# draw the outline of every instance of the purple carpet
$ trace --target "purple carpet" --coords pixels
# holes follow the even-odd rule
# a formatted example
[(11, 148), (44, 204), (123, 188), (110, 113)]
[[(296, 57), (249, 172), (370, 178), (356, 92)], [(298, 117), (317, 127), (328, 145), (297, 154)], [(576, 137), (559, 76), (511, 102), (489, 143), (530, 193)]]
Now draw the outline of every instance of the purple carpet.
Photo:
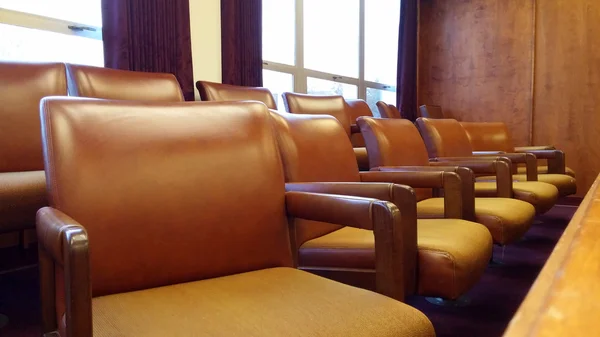
[[(502, 260), (502, 265), (489, 266), (479, 284), (465, 296), (471, 301), (465, 306), (459, 307), (434, 305), (419, 297), (410, 298), (407, 302), (424, 312), (433, 321), (438, 337), (453, 336), (469, 337), (474, 336), (484, 336), (488, 337), (501, 336), (557, 242), (576, 209), (576, 203), (566, 202), (567, 206), (557, 206), (545, 215), (538, 218), (539, 223), (533, 226), (523, 240), (504, 249), (497, 247), (494, 252), (495, 260)], [(0, 250), (0, 313), (9, 317), (9, 322), (4, 328), (0, 327), (0, 337), (40, 337), (38, 275), (36, 267), (18, 268), (33, 263), (36, 254), (34, 249), (28, 250), (25, 254), (8, 249)]]

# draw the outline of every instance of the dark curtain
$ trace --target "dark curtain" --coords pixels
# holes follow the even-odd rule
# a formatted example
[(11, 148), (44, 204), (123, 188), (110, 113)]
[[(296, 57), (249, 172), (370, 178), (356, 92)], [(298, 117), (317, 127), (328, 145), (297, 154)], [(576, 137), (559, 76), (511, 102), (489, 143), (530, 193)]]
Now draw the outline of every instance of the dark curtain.
[(189, 0), (102, 0), (104, 54), (106, 67), (111, 68), (138, 71), (172, 73), (177, 77), (186, 100), (194, 100), (194, 88), (190, 29)]
[(413, 121), (417, 118), (417, 48), (418, 22), (418, 0), (402, 0), (401, 5), (398, 51), (397, 84), (397, 105), (401, 112), (403, 118)]
[(222, 83), (244, 86), (262, 86), (262, 0), (221, 0), (221, 29), (222, 51)]

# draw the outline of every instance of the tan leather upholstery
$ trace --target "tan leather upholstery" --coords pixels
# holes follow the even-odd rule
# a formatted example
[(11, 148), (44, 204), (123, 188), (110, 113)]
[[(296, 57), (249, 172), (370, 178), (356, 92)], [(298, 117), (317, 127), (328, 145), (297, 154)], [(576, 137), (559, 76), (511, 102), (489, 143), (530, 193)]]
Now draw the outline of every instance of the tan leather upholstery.
[[(532, 205), (526, 202), (519, 200), (507, 198), (476, 198), (475, 203), (475, 221), (485, 225), (490, 232), (496, 243), (502, 245), (513, 243), (522, 237), (529, 229), (533, 221), (535, 214), (535, 210)], [(444, 203), (442, 198), (432, 198), (421, 201), (417, 204), (419, 217), (424, 218), (442, 218), (444, 214)]]
[[(42, 291), (44, 334), (62, 326), (63, 337), (120, 336), (183, 336), (193, 332), (200, 335), (289, 336), (289, 326), (296, 326), (309, 335), (325, 330), (335, 335), (374, 336), (386, 332), (430, 337), (433, 332), (429, 321), (414, 309), (378, 294), (347, 287), (287, 267), (294, 266), (288, 229), (296, 218), (338, 223), (365, 229), (381, 228), (386, 234), (400, 219), (396, 205), (372, 199), (285, 191), (284, 178), (278, 146), (267, 107), (259, 102), (199, 103), (158, 103), (85, 99), (53, 98), (41, 102), (46, 165), (51, 206), (40, 210), (37, 217)], [(361, 330), (355, 329), (340, 312), (350, 312), (360, 316)], [(378, 277), (394, 274), (388, 266), (378, 262)], [(327, 324), (316, 321), (314, 312)]]
[[(411, 233), (407, 227), (405, 237), (414, 235), (416, 240), (425, 246), (417, 245), (418, 257), (418, 293), (427, 296), (441, 296), (451, 299), (455, 299), (466, 291), (480, 278), (490, 257), (492, 240), (489, 232), (479, 224), (458, 220), (435, 220), (430, 224), (437, 224), (439, 231), (431, 226), (422, 234), (417, 227), (417, 233)], [(298, 116), (272, 113), (278, 135), (284, 166), (286, 181), (295, 183), (306, 182), (361, 182), (361, 178), (352, 157), (351, 145), (348, 141), (343, 128), (333, 118), (326, 116)], [(298, 257), (299, 265), (305, 269), (320, 271), (333, 268), (351, 274), (363, 274), (373, 270), (373, 232), (363, 231), (320, 223), (322, 230), (308, 232), (302, 228), (309, 228), (307, 224), (298, 224), (297, 242), (300, 246)], [(469, 236), (463, 236), (464, 231), (470, 232)], [(310, 228), (316, 228), (314, 223)]]
[[(356, 124), (356, 120), (360, 117), (365, 116), (372, 116), (372, 112), (368, 105), (364, 100), (358, 99), (347, 99), (346, 101), (348, 105), (347, 111), (351, 124)], [(364, 140), (361, 133), (359, 132), (351, 134), (351, 141), (354, 148), (360, 147), (364, 148), (365, 146)], [(366, 148), (364, 152), (366, 155)]]
[[(536, 212), (542, 214), (548, 211), (556, 204), (559, 195), (558, 190), (555, 186), (547, 183), (531, 182), (526, 181), (524, 182), (517, 182), (513, 183), (514, 198), (531, 204), (535, 206)], [(475, 184), (475, 192), (478, 197), (495, 197), (497, 192), (496, 182), (491, 180), (495, 180), (495, 177), (480, 177)]]
[(265, 104), (270, 109), (277, 110), (276, 102), (271, 92), (267, 88), (255, 87), (248, 87), (224, 84), (205, 81), (197, 81), (196, 86), (200, 94), (201, 100), (206, 101), (231, 101), (250, 100), (259, 101)]
[(341, 124), (349, 137), (351, 133), (351, 124), (353, 124), (348, 113), (348, 104), (342, 96), (318, 96), (286, 92), (282, 94), (286, 109), (286, 111), (295, 114), (324, 115), (324, 114), (334, 116)]
[[(427, 149), (430, 158), (443, 157), (473, 157), (473, 152), (468, 135), (460, 123), (452, 119), (440, 119), (418, 118), (416, 123)], [(549, 210), (548, 205), (555, 205), (559, 191), (555, 187), (543, 182), (527, 181), (529, 182), (513, 182), (514, 198), (531, 203), (539, 214)], [(488, 183), (481, 186), (478, 182), (475, 187), (476, 196), (487, 197), (491, 195), (488, 192), (490, 187), (494, 185)], [(491, 177), (487, 177), (485, 180), (491, 179)]]
[[(366, 102), (358, 100), (349, 103), (341, 96), (318, 96), (285, 92), (282, 95), (285, 105), (287, 111), (294, 114), (325, 115), (330, 115), (335, 117), (341, 124), (344, 128), (348, 136), (352, 138), (354, 134), (360, 134), (360, 132), (356, 127), (355, 120), (352, 119), (354, 115), (361, 114), (365, 115), (370, 111)], [(360, 145), (360, 141), (355, 141), (354, 150), (357, 163), (361, 171), (369, 170), (368, 156), (364, 147)]]
[[(370, 160), (374, 167), (421, 166), (429, 166), (427, 150), (416, 127), (409, 120), (393, 119), (361, 118), (358, 122), (369, 150)], [(511, 243), (520, 238), (530, 227), (536, 214), (533, 206), (523, 201), (505, 198), (496, 198), (492, 195), (487, 198), (475, 198), (475, 220), (488, 228), (495, 242), (503, 245)], [(417, 205), (419, 218), (441, 218), (444, 214), (443, 198), (431, 198), (431, 194), (425, 198), (421, 194), (420, 201)]]
[[(406, 336), (427, 337), (435, 335), (430, 322), (424, 315), (393, 300), (382, 296), (374, 296), (368, 291), (344, 285), (289, 268), (274, 268), (222, 278), (183, 284), (114, 296), (95, 298), (93, 303), (94, 313), (94, 333), (99, 336), (136, 336), (153, 337), (176, 336), (333, 336)], [(140, 308), (144, 308), (144, 317), (136, 314)], [(165, 314), (179, 312), (179, 315)]]
[[(509, 131), (504, 123), (468, 123), (462, 122), (461, 125), (468, 135), (474, 151), (492, 151), (515, 152), (515, 148), (510, 137)], [(538, 181), (549, 183), (557, 187), (561, 196), (571, 195), (576, 193), (576, 181), (574, 178), (574, 170), (564, 167), (566, 174), (556, 174), (559, 172), (548, 173), (548, 166), (542, 167), (542, 171), (538, 165), (538, 173), (544, 173), (538, 175)], [(527, 181), (524, 168), (520, 168), (520, 173), (512, 177), (517, 181)], [(562, 162), (563, 167), (565, 162)]]
[(378, 101), (376, 104), (381, 117), (382, 118), (394, 118), (401, 119), (402, 117), (400, 112), (398, 109), (395, 105), (388, 104), (382, 101)]
[[(542, 165), (543, 166), (538, 166), (538, 174), (547, 174), (548, 172), (548, 166)], [(575, 177), (575, 172), (572, 168), (566, 167), (565, 170), (565, 174), (566, 174), (572, 177)], [(517, 173), (520, 174), (525, 174), (526, 172), (526, 168), (524, 167), (518, 167), (517, 169)]]
[(70, 96), (123, 100), (144, 100), (149, 101), (172, 102), (185, 101), (179, 83), (173, 74), (130, 71), (79, 65), (67, 64), (68, 88)]
[(445, 118), (442, 110), (441, 106), (431, 105), (421, 105), (420, 108), (421, 117), (428, 118), (438, 119), (442, 119)]
[[(467, 221), (455, 219), (445, 219), (427, 220), (418, 221), (418, 293), (423, 295), (454, 299), (458, 298), (473, 286), (477, 279), (470, 276), (474, 273), (478, 274), (485, 269), (491, 255), (492, 241), (486, 229), (478, 224)], [(373, 235), (371, 231), (345, 227), (341, 229), (306, 242), (301, 248), (299, 254), (299, 264), (306, 267), (319, 268), (326, 267), (372, 269), (375, 261)]]
[(67, 95), (65, 68), (64, 64), (56, 63), (44, 63), (46, 64), (0, 62), (0, 117), (1, 121), (0, 126), (0, 232), (31, 228), (35, 227), (35, 212), (47, 204), (40, 126), (39, 109), (40, 100), (46, 96)]

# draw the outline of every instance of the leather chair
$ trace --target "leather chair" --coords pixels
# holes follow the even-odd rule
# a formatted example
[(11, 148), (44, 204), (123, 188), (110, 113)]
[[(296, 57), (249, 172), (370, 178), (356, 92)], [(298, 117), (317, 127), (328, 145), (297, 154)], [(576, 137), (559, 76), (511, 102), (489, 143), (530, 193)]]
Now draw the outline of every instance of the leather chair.
[(0, 92), (0, 114), (2, 121), (0, 125), (0, 233), (19, 231), (35, 227), (35, 215), (38, 209), (47, 205), (46, 187), (40, 130), (39, 105), (42, 98), (46, 96), (66, 96), (67, 90), (65, 71), (65, 66), (61, 63), (22, 63), (0, 62), (0, 81), (2, 85)]
[[(358, 336), (434, 336), (432, 324), (417, 310), (386, 296), (330, 281), (295, 269), (288, 230), (288, 219), (303, 219), (338, 223), (382, 232), (384, 250), (397, 249), (387, 235), (401, 222), (398, 209), (391, 203), (371, 199), (285, 191), (284, 178), (276, 141), (267, 108), (259, 102), (219, 103), (159, 103), (59, 98), (42, 101), (43, 136), (51, 207), (41, 209), (37, 216), (40, 257), (41, 292), (44, 334), (59, 330), (62, 337), (115, 336), (212, 336), (216, 335), (265, 336), (289, 336), (291, 330), (303, 335)], [(384, 258), (378, 258), (378, 274), (390, 295), (396, 293), (392, 283), (395, 255), (383, 254)]]
[[(552, 146), (538, 146), (514, 147), (510, 134), (506, 124), (499, 122), (461, 122), (461, 124), (466, 131), (474, 151), (477, 152), (481, 151), (486, 152), (492, 151), (500, 153), (532, 153), (539, 159), (547, 161), (547, 165), (538, 166), (538, 174), (553, 174), (562, 175), (567, 174), (575, 179), (575, 172), (571, 169), (565, 166), (565, 153)], [(526, 174), (526, 167), (518, 167), (518, 174)], [(538, 176), (539, 181), (545, 181), (546, 177), (543, 178)]]
[[(351, 109), (348, 104), (342, 96), (319, 96), (284, 92), (282, 96), (285, 106), (286, 111), (295, 114), (304, 114), (315, 115), (324, 114), (333, 116), (342, 124), (349, 138), (354, 134), (361, 133), (356, 124), (350, 119), (348, 111)], [(368, 157), (365, 147), (356, 147), (354, 150), (356, 159), (360, 170), (369, 170)]]
[(402, 117), (400, 112), (396, 106), (388, 104), (382, 101), (378, 101), (376, 104), (381, 117), (382, 118), (392, 118), (401, 119)]
[[(358, 118), (364, 116), (372, 116), (372, 112), (366, 101), (359, 99), (347, 99), (346, 102), (348, 106), (347, 111), (351, 124), (355, 124)], [(354, 149), (358, 163), (359, 167), (363, 170), (368, 170), (369, 165), (368, 160), (368, 156), (365, 145), (364, 139), (361, 133), (357, 132), (351, 134), (350, 139)]]
[[(427, 148), (430, 161), (485, 160), (493, 157), (474, 155), (471, 145), (465, 130), (455, 119), (440, 119), (418, 118), (416, 124)], [(528, 181), (518, 182), (513, 182), (514, 198), (531, 203), (539, 214), (547, 212), (555, 205), (559, 194), (558, 190), (554, 185), (537, 181), (537, 168), (535, 156), (530, 154), (513, 154), (505, 153), (500, 155), (511, 163), (523, 163), (527, 165), (528, 174)], [(497, 182), (498, 177), (487, 177), (485, 181), (480, 181), (475, 184), (475, 191), (477, 197), (494, 197), (498, 196), (500, 186)]]
[(156, 73), (120, 70), (88, 66), (67, 64), (68, 90), (70, 96), (95, 98), (121, 100), (138, 100), (168, 102), (174, 102), (185, 101), (180, 86), (174, 75), (165, 73)]
[(425, 118), (440, 119), (445, 119), (441, 106), (433, 105), (421, 105), (420, 108), (421, 117)]
[(276, 102), (270, 90), (266, 88), (238, 86), (204, 81), (197, 81), (196, 86), (199, 91), (200, 95), (202, 101), (235, 101), (250, 100), (259, 101), (265, 104), (270, 109), (277, 110)]
[[(469, 202), (463, 200), (461, 177), (453, 170), (390, 172), (359, 172), (345, 128), (335, 119), (328, 115), (310, 116), (272, 113), (274, 124), (279, 135), (278, 139), (288, 188), (323, 193), (350, 194), (358, 196), (369, 196), (365, 187), (360, 186), (366, 182), (388, 182), (426, 188), (443, 188), (445, 195), (445, 210), (447, 219), (416, 220), (416, 197), (413, 193), (406, 195), (401, 189), (391, 190), (378, 198), (393, 201), (399, 208), (404, 223), (402, 233), (394, 233), (403, 237), (406, 275), (405, 284), (407, 294), (416, 294), (450, 300), (456, 300), (476, 284), (486, 268), (492, 254), (492, 239), (488, 230), (480, 224), (461, 219), (464, 205)], [(347, 283), (368, 288), (372, 281), (377, 246), (370, 231), (346, 227), (342, 228), (334, 222), (325, 223), (304, 222), (297, 224), (296, 241), (299, 268)], [(356, 184), (354, 191), (341, 191), (335, 185), (340, 182), (347, 182)], [(473, 180), (472, 172), (462, 172), (467, 174)]]
[[(434, 169), (438, 166), (456, 165), (468, 167), (476, 173), (497, 174), (499, 170), (503, 170), (507, 177), (508, 188), (512, 191), (512, 184), (509, 179), (510, 173), (510, 167), (504, 160), (500, 160), (488, 163), (480, 161), (469, 162), (463, 161), (453, 163), (445, 162), (429, 162), (427, 150), (420, 136), (419, 132), (411, 121), (400, 119), (386, 119), (361, 117), (357, 122), (365, 139), (368, 150), (372, 170), (392, 170), (397, 168), (424, 167), (430, 167)], [(491, 198), (475, 198), (474, 213), (474, 221), (485, 225), (491, 233), (495, 243), (501, 245), (506, 245), (514, 242), (523, 236), (533, 222), (536, 213), (534, 207), (526, 202), (510, 198)], [(426, 195), (422, 195), (417, 205), (419, 217), (428, 218), (439, 218), (444, 216), (444, 200), (440, 198), (433, 198), (430, 192)]]

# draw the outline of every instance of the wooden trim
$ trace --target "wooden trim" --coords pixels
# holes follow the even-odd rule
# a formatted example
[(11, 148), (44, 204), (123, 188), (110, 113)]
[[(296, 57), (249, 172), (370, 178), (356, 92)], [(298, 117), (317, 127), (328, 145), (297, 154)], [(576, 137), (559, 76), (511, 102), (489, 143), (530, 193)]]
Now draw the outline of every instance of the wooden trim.
[(527, 296), (510, 323), (504, 337), (545, 336), (586, 336), (597, 329), (598, 314), (597, 307), (600, 296), (600, 290), (597, 286), (598, 281), (597, 276), (600, 272), (600, 247), (597, 243), (600, 236), (600, 175), (596, 180), (569, 224)]

